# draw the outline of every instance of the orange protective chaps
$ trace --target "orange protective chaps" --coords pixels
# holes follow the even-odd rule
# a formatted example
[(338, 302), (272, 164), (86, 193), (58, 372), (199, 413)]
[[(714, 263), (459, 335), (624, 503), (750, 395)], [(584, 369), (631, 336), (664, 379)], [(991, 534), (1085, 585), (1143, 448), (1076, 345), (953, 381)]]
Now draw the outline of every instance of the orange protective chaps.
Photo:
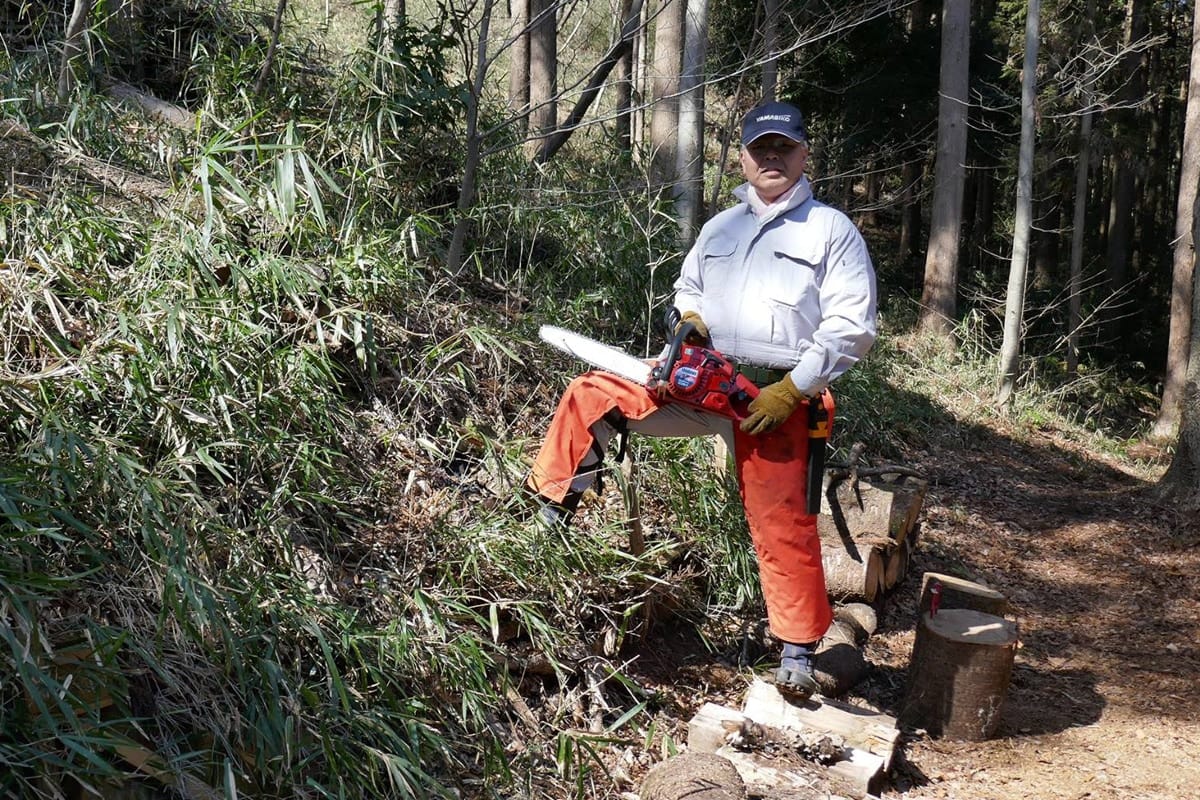
[(719, 433), (732, 442), (740, 493), (755, 549), (771, 632), (785, 642), (808, 643), (822, 638), (833, 618), (827, 596), (815, 516), (805, 513), (808, 439), (807, 415), (799, 410), (777, 429), (760, 437), (743, 434), (729, 420), (676, 403), (658, 400), (640, 385), (604, 372), (588, 372), (571, 382), (560, 401), (528, 481), (531, 488), (552, 502), (562, 502), (597, 439), (595, 426), (615, 408), (628, 420), (629, 430), (652, 436), (694, 436)]

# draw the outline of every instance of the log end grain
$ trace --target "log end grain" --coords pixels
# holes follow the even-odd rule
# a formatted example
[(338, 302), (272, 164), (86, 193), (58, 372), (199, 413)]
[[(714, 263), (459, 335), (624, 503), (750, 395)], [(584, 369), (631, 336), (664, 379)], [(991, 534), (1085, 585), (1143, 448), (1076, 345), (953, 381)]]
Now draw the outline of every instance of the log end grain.
[(658, 763), (648, 771), (640, 787), (641, 800), (745, 800), (747, 793), (745, 783), (734, 765), (727, 759), (711, 753), (696, 753), (688, 752)]

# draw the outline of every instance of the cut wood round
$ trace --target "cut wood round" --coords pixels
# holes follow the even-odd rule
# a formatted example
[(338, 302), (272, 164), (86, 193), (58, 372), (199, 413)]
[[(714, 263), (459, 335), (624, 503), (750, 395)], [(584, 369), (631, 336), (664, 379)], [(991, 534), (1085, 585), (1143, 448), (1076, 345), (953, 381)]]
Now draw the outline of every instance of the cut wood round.
[(848, 624), (854, 631), (856, 644), (862, 645), (878, 628), (878, 617), (874, 608), (866, 603), (847, 603), (837, 606), (834, 610), (834, 619)]
[(909, 542), (905, 540), (889, 550), (884, 571), (884, 585), (888, 591), (902, 583), (907, 572), (909, 557)]
[(923, 614), (918, 624), (908, 675), (906, 695), (900, 718), (908, 725), (928, 731), (931, 736), (972, 741), (987, 739), (995, 732), (1009, 685), (1018, 635), (1016, 622), (970, 609), (943, 609), (935, 615)]
[(946, 574), (934, 572), (925, 572), (922, 577), (922, 585), (919, 604), (919, 613), (926, 613), (930, 610), (935, 586), (940, 597), (938, 609), (954, 608), (969, 609), (1004, 617), (1008, 611), (1008, 600), (1001, 592), (978, 583)]
[(827, 592), (836, 601), (858, 601), (873, 602), (878, 594), (884, 565), (881, 553), (877, 546), (863, 544), (856, 557), (842, 547), (823, 544), (822, 556)]
[[(834, 623), (845, 626), (846, 631), (836, 638), (827, 636), (818, 646), (813, 660), (814, 676), (820, 688), (820, 693), (826, 697), (840, 697), (860, 682), (866, 676), (867, 666), (861, 650), (853, 641), (854, 634), (845, 623)], [(851, 641), (844, 641), (841, 637), (848, 637)]]
[(658, 763), (647, 772), (640, 788), (640, 799), (645, 800), (745, 800), (747, 794), (744, 781), (732, 763), (727, 759), (711, 753), (688, 752)]

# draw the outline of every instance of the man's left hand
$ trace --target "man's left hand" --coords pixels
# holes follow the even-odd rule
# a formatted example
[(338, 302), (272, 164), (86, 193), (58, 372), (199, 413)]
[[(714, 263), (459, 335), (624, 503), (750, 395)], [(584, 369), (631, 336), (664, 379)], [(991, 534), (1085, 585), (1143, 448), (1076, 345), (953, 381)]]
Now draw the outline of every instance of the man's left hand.
[(742, 432), (752, 435), (760, 435), (773, 430), (783, 423), (796, 409), (805, 397), (797, 388), (789, 374), (779, 381), (764, 387), (758, 396), (749, 405), (749, 415), (739, 426)]

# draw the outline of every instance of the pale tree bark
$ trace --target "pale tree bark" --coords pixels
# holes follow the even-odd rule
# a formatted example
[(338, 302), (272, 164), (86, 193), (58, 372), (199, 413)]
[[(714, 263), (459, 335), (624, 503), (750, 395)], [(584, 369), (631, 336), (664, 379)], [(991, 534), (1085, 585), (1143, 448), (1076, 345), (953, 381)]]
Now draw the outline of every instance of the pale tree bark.
[(659, 186), (673, 184), (675, 177), (678, 126), (678, 95), (680, 84), (684, 30), (683, 21), (687, 0), (661, 0), (655, 23), (654, 48), (651, 69), (651, 97), (650, 147), (652, 152), (650, 172), (652, 181)]
[(956, 314), (957, 278), (967, 143), (968, 75), (970, 31), (970, 2), (966, 0), (943, 0), (937, 156), (935, 164), (934, 191), (919, 326), (922, 331), (951, 342)]
[(381, 26), (381, 42), (390, 46), (395, 35), (404, 25), (406, 21), (406, 7), (405, 0), (383, 0)]
[(703, 133), (704, 113), (705, 65), (708, 37), (708, 0), (688, 0), (685, 27), (683, 64), (680, 84), (679, 135), (676, 170), (677, 175), (675, 211), (683, 248), (688, 249), (694, 241), (699, 228), (704, 190), (704, 146)]
[(57, 90), (60, 101), (66, 101), (76, 84), (75, 69), (75, 61), (86, 49), (87, 23), (92, 6), (92, 0), (75, 0), (73, 10), (64, 33), (63, 48), (58, 77)]
[(779, 21), (781, 6), (780, 0), (763, 0), (763, 39), (764, 61), (762, 71), (762, 102), (771, 102), (776, 100), (778, 77), (778, 61)]
[(1192, 324), (1191, 316), (1193, 276), (1195, 265), (1195, 246), (1190, 221), (1194, 219), (1198, 184), (1200, 180), (1200, 3), (1193, 7), (1192, 40), (1179, 190), (1177, 200), (1168, 342), (1164, 386), (1159, 412), (1152, 430), (1152, 437), (1170, 438), (1178, 427), (1189, 354), (1189, 335)]
[(542, 144), (536, 140), (551, 133), (558, 127), (557, 108), (557, 0), (529, 0), (530, 26), (530, 51), (529, 60), (530, 82), (529, 95), (530, 111), (529, 115), (531, 147), (539, 150)]
[(1026, 22), (1025, 49), (1022, 80), (1021, 135), (1019, 146), (1017, 190), (1012, 254), (1007, 292), (1004, 328), (999, 367), (999, 385), (996, 400), (1001, 407), (1009, 406), (1015, 389), (1023, 331), (1023, 315), (1026, 279), (1028, 270), (1030, 234), (1032, 229), (1032, 184), (1035, 143), (1035, 128), (1034, 121), (1037, 84), (1036, 78), (1039, 34), (1040, 0), (1028, 0)]
[(530, 37), (528, 31), (530, 0), (510, 0), (511, 16), (510, 20), (513, 31), (513, 41), (510, 48), (509, 83), (508, 99), (510, 112), (516, 117), (516, 126), (521, 135), (525, 132), (530, 99)]

